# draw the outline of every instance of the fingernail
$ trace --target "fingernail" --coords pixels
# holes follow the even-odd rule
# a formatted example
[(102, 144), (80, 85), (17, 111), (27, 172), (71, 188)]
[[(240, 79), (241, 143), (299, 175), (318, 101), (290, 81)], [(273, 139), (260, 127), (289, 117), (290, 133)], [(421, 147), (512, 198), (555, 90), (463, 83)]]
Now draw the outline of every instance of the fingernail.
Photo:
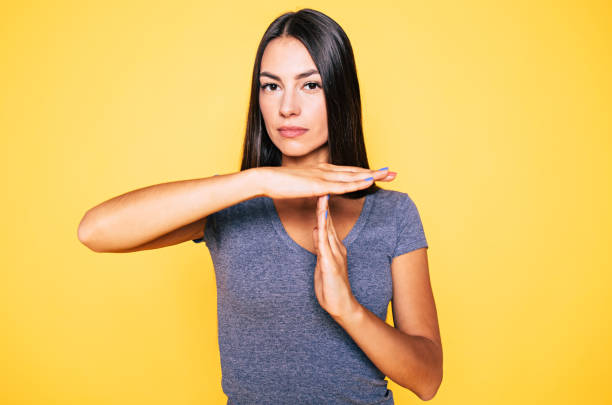
[(329, 200), (330, 196), (330, 194), (327, 194), (327, 200)]
[(387, 168), (389, 167), (384, 167), (379, 169), (376, 171), (381, 171), (389, 169)]
[(365, 181), (373, 180), (373, 177), (369, 177), (365, 179), (363, 180)]
[(328, 210), (326, 210), (325, 213), (325, 218), (327, 219)]

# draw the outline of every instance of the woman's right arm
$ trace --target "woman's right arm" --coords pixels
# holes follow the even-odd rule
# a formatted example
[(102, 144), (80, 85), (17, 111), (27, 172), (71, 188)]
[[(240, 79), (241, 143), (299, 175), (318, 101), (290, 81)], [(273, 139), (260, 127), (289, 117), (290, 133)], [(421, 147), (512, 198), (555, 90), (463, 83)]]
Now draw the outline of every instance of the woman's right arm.
[(260, 168), (253, 168), (229, 174), (158, 184), (135, 190), (115, 197), (88, 210), (80, 222), (78, 229), (78, 239), (93, 251), (100, 252), (129, 252), (172, 245), (201, 236), (207, 216), (220, 210), (248, 199), (264, 195), (259, 178), (261, 174)]

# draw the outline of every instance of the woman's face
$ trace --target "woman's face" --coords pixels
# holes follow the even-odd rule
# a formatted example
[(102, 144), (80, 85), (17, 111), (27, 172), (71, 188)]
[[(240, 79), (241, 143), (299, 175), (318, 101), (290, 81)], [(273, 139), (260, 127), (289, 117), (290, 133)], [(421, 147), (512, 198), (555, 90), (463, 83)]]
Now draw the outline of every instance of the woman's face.
[[(262, 57), (259, 80), (260, 82), (259, 103), (267, 131), (272, 141), (281, 152), (285, 164), (288, 157), (300, 157), (314, 152), (320, 156), (312, 158), (317, 161), (326, 161), (328, 133), (326, 106), (321, 77), (308, 51), (300, 41), (292, 37), (279, 37), (269, 42)], [(307, 130), (300, 132), (283, 131), (281, 127), (301, 127)]]

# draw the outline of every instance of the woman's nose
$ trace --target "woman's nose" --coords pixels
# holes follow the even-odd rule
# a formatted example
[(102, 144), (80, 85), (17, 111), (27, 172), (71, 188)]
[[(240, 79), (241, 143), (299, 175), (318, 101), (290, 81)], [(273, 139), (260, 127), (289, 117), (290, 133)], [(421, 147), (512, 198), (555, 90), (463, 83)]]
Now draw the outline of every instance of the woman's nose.
[(288, 116), (296, 114), (299, 114), (300, 110), (298, 96), (295, 91), (291, 90), (287, 90), (283, 94), (280, 107), (280, 114), (284, 116)]

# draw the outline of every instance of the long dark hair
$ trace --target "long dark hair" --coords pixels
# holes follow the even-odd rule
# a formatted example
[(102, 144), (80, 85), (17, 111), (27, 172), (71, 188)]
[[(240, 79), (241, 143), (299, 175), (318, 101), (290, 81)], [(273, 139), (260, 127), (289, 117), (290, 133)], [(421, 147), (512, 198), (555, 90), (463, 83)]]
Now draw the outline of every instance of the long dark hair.
[[(258, 47), (253, 69), (251, 93), (243, 151), (241, 170), (264, 166), (281, 166), (282, 154), (269, 138), (259, 105), (259, 76), (262, 56), (267, 45), (273, 39), (284, 36), (293, 37), (302, 42), (310, 54), (321, 76), (326, 103), (328, 127), (328, 145), (331, 164), (361, 167), (369, 169), (363, 134), (360, 92), (353, 52), (349, 39), (343, 30), (333, 19), (316, 10), (305, 8), (295, 12), (288, 12), (275, 19), (266, 30)], [(374, 182), (371, 187), (342, 195), (351, 198), (358, 198), (376, 191), (380, 188)]]

